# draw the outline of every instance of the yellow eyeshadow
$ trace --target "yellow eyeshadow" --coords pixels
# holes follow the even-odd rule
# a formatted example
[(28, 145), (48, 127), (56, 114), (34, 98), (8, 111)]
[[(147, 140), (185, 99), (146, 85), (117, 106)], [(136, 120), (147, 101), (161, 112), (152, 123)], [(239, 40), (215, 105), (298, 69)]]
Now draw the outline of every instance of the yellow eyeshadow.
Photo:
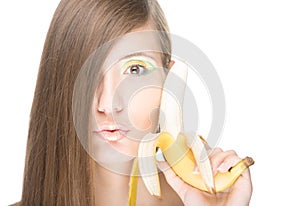
[(124, 73), (128, 67), (134, 65), (138, 65), (142, 66), (146, 69), (151, 70), (156, 67), (151, 63), (151, 62), (143, 60), (130, 60), (126, 62), (125, 62), (123, 66), (122, 65), (121, 73)]

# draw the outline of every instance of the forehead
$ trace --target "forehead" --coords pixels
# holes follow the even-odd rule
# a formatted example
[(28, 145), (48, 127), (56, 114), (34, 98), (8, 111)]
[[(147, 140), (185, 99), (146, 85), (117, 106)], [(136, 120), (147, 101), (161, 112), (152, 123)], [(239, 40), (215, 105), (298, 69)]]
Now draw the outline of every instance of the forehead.
[(110, 68), (114, 64), (122, 59), (131, 57), (136, 56), (147, 56), (156, 60), (160, 59), (162, 50), (159, 39), (159, 33), (156, 31), (139, 31), (135, 32), (129, 33), (121, 37), (116, 39), (111, 42), (112, 47), (105, 60), (103, 66), (105, 68)]

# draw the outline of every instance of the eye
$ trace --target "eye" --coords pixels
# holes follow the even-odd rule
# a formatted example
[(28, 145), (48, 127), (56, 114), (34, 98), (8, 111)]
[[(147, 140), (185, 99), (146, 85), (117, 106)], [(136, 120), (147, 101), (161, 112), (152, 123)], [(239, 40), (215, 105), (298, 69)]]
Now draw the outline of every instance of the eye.
[(154, 70), (155, 68), (155, 66), (151, 63), (147, 61), (139, 60), (129, 60), (129, 61), (125, 63), (122, 67), (123, 74), (131, 75), (136, 76), (140, 76), (148, 74)]
[(124, 72), (124, 74), (130, 74), (137, 75), (141, 75), (145, 73), (146, 69), (144, 66), (137, 64), (133, 65), (131, 65), (128, 67), (127, 68)]

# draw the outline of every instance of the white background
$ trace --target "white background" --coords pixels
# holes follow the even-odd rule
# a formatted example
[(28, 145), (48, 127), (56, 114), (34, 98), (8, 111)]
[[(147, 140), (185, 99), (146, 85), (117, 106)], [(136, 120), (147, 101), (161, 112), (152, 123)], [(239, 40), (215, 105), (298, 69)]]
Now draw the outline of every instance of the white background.
[[(299, 92), (300, 84), (300, 11), (300, 6), (297, 0), (254, 0), (250, 1), (238, 0), (217, 1), (175, 0), (160, 0), (170, 25), (171, 32), (179, 35), (195, 43), (209, 58), (214, 65), (222, 81), (226, 98), (226, 122), (219, 146), (226, 150), (235, 149), (242, 157), (248, 155), (253, 157), (257, 161), (251, 169), (254, 189), (251, 205), (295, 205), (298, 200), (298, 192), (295, 188), (300, 184), (299, 175), (299, 149), (296, 141), (300, 138), (300, 96)], [(20, 200), (29, 115), (37, 72), (44, 41), (52, 15), (59, 1), (55, 0), (0, 1), (0, 2), (0, 59), (0, 129), (1, 133), (0, 144), (0, 205), (6, 205)]]

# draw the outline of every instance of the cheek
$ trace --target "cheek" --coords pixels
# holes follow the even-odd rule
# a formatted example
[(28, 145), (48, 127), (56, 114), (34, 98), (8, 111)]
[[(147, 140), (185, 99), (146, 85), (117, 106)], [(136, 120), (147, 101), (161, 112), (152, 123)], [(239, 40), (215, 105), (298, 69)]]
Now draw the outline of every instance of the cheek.
[(132, 125), (133, 126), (137, 129), (142, 131), (149, 130), (153, 131), (157, 126), (157, 125), (159, 110), (161, 95), (161, 89), (157, 88), (145, 88), (134, 95), (129, 102), (128, 109), (128, 111), (129, 119)]

